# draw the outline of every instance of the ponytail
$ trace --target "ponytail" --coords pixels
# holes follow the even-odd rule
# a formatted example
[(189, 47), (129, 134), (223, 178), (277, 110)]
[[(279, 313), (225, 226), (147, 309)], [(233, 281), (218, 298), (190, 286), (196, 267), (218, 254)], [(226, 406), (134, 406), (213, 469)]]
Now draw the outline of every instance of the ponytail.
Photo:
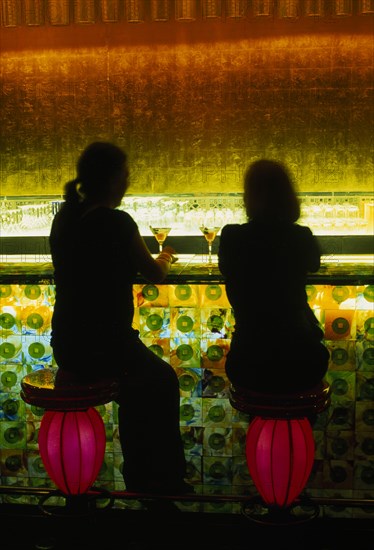
[(77, 163), (77, 178), (67, 182), (64, 187), (64, 193), (65, 205), (72, 209), (76, 209), (83, 200), (88, 201), (93, 201), (107, 197), (111, 191), (110, 184), (113, 178), (118, 176), (126, 163), (127, 157), (126, 153), (114, 144), (107, 142), (93, 142), (86, 148), (80, 156)]
[(74, 206), (78, 206), (78, 205), (81, 201), (82, 197), (77, 188), (77, 185), (79, 181), (78, 177), (66, 183), (64, 189), (64, 198), (67, 205)]

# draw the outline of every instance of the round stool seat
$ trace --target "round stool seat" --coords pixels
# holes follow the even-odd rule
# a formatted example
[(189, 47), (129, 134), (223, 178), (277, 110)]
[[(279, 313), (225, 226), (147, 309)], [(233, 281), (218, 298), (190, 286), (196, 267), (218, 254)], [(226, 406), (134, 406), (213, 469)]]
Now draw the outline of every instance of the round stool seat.
[(330, 405), (331, 397), (331, 390), (330, 386), (326, 381), (322, 381), (321, 383), (314, 387), (304, 391), (287, 394), (271, 394), (256, 392), (246, 388), (231, 385), (229, 399), (232, 407), (242, 412), (252, 415), (260, 416), (266, 418), (293, 418), (313, 415), (320, 413)]
[(119, 385), (117, 380), (113, 378), (82, 384), (82, 379), (77, 379), (72, 373), (62, 379), (56, 385), (56, 376), (59, 368), (52, 367), (38, 370), (31, 373), (23, 377), (21, 381), (21, 397), (26, 403), (50, 410), (58, 410), (62, 411), (73, 410), (82, 410), (111, 402), (117, 398), (119, 391)]

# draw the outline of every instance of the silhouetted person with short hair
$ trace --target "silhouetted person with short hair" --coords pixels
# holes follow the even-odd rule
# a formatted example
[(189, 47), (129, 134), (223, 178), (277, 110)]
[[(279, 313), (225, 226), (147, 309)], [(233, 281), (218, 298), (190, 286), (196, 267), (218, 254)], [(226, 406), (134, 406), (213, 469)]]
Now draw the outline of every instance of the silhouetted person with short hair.
[(306, 291), (307, 274), (320, 269), (320, 251), (318, 242), (308, 227), (296, 224), (300, 214), (300, 204), (294, 186), (286, 168), (279, 162), (263, 159), (251, 164), (245, 174), (243, 196), (248, 222), (243, 224), (228, 224), (222, 228), (218, 254), (219, 268), (225, 279), (227, 295), (233, 309), (235, 320), (235, 328), (225, 366), (228, 378), (235, 385), (261, 392), (287, 393), (311, 388), (322, 380), (328, 369), (329, 353), (322, 340), (324, 334), (314, 313), (308, 303)]
[(129, 185), (129, 176), (126, 153), (116, 145), (106, 142), (94, 142), (83, 151), (77, 163), (77, 177), (65, 185), (65, 201), (53, 221), (50, 236), (50, 241), (56, 288), (56, 299), (52, 321), (51, 343), (58, 370), (58, 381), (70, 380), (70, 375), (83, 383), (111, 377), (119, 378), (120, 384), (118, 418), (120, 439), (123, 456), (123, 474), (127, 490), (135, 492), (183, 493), (191, 488), (184, 480), (186, 469), (184, 450), (179, 425), (179, 385), (177, 375), (171, 366), (146, 347), (139, 337), (139, 331), (132, 327), (134, 313), (133, 284), (138, 273), (154, 284), (164, 280), (175, 258), (173, 248), (167, 247), (154, 259), (139, 232), (137, 224), (127, 212), (117, 209)]

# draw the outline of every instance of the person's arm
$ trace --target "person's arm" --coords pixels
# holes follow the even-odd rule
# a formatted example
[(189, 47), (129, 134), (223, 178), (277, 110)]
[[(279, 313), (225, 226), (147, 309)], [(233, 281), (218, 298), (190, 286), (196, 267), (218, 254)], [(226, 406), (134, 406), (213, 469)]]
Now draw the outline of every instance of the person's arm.
[(236, 241), (235, 236), (233, 236), (236, 229), (237, 225), (233, 224), (229, 224), (222, 227), (220, 238), (218, 252), (218, 266), (220, 271), (223, 276), (226, 276), (228, 270), (232, 269), (235, 255)]
[(306, 268), (308, 272), (314, 273), (318, 271), (320, 267), (321, 263), (321, 251), (318, 240), (313, 234), (311, 230), (306, 226), (305, 245), (304, 249), (306, 257)]
[(176, 260), (174, 249), (166, 245), (156, 259), (153, 257), (140, 233), (137, 229), (132, 236), (132, 251), (134, 255), (135, 262), (138, 267), (139, 273), (151, 283), (160, 283), (166, 278), (171, 266)]

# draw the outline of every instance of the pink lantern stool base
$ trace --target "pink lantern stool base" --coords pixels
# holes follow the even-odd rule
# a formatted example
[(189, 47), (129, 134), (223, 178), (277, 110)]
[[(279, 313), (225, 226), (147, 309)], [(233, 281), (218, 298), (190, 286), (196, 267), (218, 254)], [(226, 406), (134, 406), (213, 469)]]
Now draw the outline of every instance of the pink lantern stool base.
[[(231, 387), (230, 402), (233, 407), (254, 417), (249, 424), (246, 439), (246, 456), (249, 473), (260, 495), (262, 503), (268, 510), (269, 514), (259, 513), (252, 509), (244, 508), (245, 515), (262, 523), (270, 521), (280, 523), (294, 521), (305, 521), (300, 517), (292, 519), (291, 514), (296, 502), (307, 483), (313, 467), (315, 447), (312, 427), (309, 418), (314, 418), (330, 405), (330, 387), (325, 381), (316, 387), (304, 392), (285, 395), (277, 395), (254, 392), (245, 388)], [(306, 519), (317, 516), (315, 509), (312, 514), (307, 514)]]
[(38, 441), (40, 455), (48, 475), (69, 502), (69, 507), (74, 510), (75, 516), (78, 508), (82, 509), (81, 502), (87, 504), (88, 500), (85, 496), (88, 490), (92, 488), (101, 468), (104, 459), (106, 440), (105, 428), (101, 416), (94, 407), (115, 400), (118, 394), (118, 382), (112, 379), (91, 383), (83, 384), (71, 375), (58, 377), (58, 368), (46, 368), (28, 374), (21, 380), (21, 397), (26, 403), (46, 409), (41, 422)]

